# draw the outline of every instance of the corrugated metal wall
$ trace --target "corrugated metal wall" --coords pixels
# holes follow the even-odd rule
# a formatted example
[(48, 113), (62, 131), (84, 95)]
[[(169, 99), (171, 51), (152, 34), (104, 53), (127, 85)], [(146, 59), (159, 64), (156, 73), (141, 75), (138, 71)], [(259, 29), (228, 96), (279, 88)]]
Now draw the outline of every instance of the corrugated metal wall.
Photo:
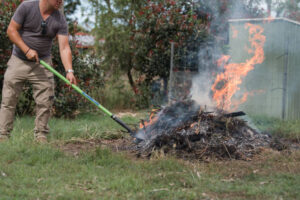
[(300, 119), (300, 37), (299, 33), (300, 29), (300, 25), (289, 22), (286, 22), (285, 36), (287, 39), (287, 46), (286, 50), (287, 54), (287, 58), (286, 63), (287, 61), (287, 94), (286, 109), (287, 113), (286, 115), (287, 119)]
[[(230, 36), (229, 43), (230, 49), (229, 53), (232, 58), (231, 62), (238, 63), (244, 62), (252, 56), (248, 54), (247, 47), (250, 47), (248, 30), (244, 27), (246, 23), (258, 24), (264, 28), (264, 35), (266, 36), (266, 40), (264, 48), (265, 56), (265, 61), (261, 64), (256, 65), (254, 70), (249, 72), (248, 76), (243, 80), (243, 84), (240, 86), (241, 90), (237, 93), (236, 97), (238, 97), (245, 92), (250, 92), (254, 95), (248, 96), (248, 101), (240, 106), (239, 109), (253, 115), (262, 115), (279, 118), (292, 119), (300, 119), (300, 92), (298, 92), (300, 84), (300, 71), (298, 66), (300, 62), (300, 36), (299, 34), (300, 28), (299, 24), (283, 19), (277, 19), (270, 22), (263, 20), (238, 20), (230, 21)], [(236, 34), (236, 38), (232, 36)]]

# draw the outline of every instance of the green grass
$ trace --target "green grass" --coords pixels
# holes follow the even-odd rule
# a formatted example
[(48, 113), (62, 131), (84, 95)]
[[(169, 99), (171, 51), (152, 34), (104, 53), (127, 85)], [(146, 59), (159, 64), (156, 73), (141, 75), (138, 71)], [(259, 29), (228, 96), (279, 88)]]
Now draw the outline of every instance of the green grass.
[(285, 121), (275, 118), (266, 117), (262, 116), (253, 116), (252, 119), (253, 122), (261, 131), (270, 133), (275, 136), (281, 137), (294, 140), (300, 142), (300, 121), (298, 120), (293, 120)]
[[(208, 163), (194, 161), (190, 162), (182, 161), (168, 156), (149, 160), (135, 158), (125, 152), (117, 153), (100, 146), (91, 151), (82, 152), (76, 156), (69, 156), (57, 147), (56, 143), (63, 143), (73, 138), (111, 138), (110, 134), (115, 134), (114, 138), (119, 138), (124, 135), (119, 126), (110, 119), (98, 114), (85, 114), (80, 116), (75, 120), (52, 119), (50, 125), (52, 133), (49, 137), (50, 144), (40, 145), (33, 142), (33, 135), (34, 121), (33, 117), (24, 117), (16, 119), (12, 138), (8, 142), (0, 143), (0, 199), (140, 199), (282, 199), (300, 199), (300, 152), (298, 151), (288, 154), (272, 152), (268, 152), (250, 162), (240, 161), (212, 162)], [(134, 124), (138, 122), (138, 118), (128, 117), (121, 118), (127, 123)]]

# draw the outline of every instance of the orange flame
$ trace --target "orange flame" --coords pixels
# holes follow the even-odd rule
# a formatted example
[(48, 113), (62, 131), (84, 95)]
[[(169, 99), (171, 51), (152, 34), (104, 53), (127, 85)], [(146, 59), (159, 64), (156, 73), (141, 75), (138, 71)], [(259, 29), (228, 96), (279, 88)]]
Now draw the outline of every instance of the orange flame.
[(230, 58), (230, 56), (229, 55), (225, 55), (223, 56), (219, 59), (217, 60), (217, 64), (219, 67), (223, 66), (227, 63)]
[(151, 114), (150, 115), (148, 123), (147, 121), (145, 121), (141, 122), (139, 126), (140, 128), (141, 129), (153, 124), (153, 123), (157, 121), (158, 118), (159, 117), (154, 115), (156, 114), (153, 110)]
[[(255, 65), (263, 63), (264, 59), (264, 51), (263, 49), (266, 38), (263, 34), (264, 29), (261, 26), (248, 23), (245, 26), (246, 29), (249, 29), (249, 39), (251, 46), (251, 50), (247, 50), (250, 54), (254, 54), (252, 58), (248, 60), (244, 63), (233, 63), (225, 64), (223, 73), (217, 75), (215, 82), (211, 88), (213, 92), (213, 98), (216, 102), (218, 108), (221, 109), (228, 110), (228, 111), (232, 109), (232, 98), (235, 93), (240, 90), (239, 86), (242, 82), (242, 78), (246, 76), (251, 70), (253, 70)], [(248, 95), (249, 94), (245, 93), (241, 100), (234, 102), (235, 109), (239, 105), (247, 100)], [(228, 56), (224, 56), (218, 60), (218, 64), (223, 64), (224, 66), (224, 61), (228, 61), (230, 57)]]
[(192, 128), (198, 124), (198, 122), (195, 122), (191, 124), (190, 127)]

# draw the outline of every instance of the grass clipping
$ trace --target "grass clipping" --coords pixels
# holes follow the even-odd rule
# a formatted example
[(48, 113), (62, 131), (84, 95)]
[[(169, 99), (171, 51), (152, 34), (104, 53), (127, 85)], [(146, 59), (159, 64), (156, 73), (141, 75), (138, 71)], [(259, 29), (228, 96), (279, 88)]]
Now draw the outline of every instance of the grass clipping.
[(172, 154), (181, 158), (205, 160), (209, 158), (213, 158), (222, 159), (226, 158), (247, 160), (257, 153), (264, 147), (270, 147), (272, 139), (269, 135), (260, 133), (256, 131), (248, 125), (246, 121), (234, 117), (223, 112), (206, 112), (198, 105), (193, 101), (183, 101), (177, 102), (172, 105), (160, 110), (152, 119), (151, 123), (143, 126), (138, 132), (138, 136), (145, 139), (138, 144), (138, 155), (150, 157), (155, 152), (161, 152), (164, 154)]

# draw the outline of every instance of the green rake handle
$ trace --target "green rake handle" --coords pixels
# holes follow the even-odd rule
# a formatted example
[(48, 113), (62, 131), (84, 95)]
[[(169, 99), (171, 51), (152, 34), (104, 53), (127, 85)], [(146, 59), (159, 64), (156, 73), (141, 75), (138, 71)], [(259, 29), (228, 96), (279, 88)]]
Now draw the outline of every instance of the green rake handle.
[(113, 114), (99, 103), (83, 91), (77, 86), (73, 84), (72, 85), (68, 79), (67, 79), (53, 68), (48, 64), (42, 60), (40, 60), (40, 64), (50, 71), (62, 80), (69, 85), (80, 94), (83, 96), (95, 105), (105, 113), (109, 116), (115, 121), (123, 127), (128, 131), (130, 135), (134, 137), (134, 134), (130, 128), (122, 121)]

